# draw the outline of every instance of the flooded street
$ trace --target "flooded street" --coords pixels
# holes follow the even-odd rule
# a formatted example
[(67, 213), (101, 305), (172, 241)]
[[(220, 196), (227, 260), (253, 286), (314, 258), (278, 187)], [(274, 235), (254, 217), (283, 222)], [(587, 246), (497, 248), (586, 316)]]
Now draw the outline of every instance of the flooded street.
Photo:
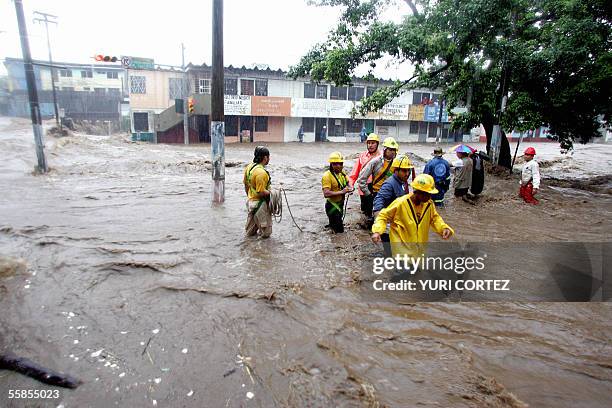
[[(226, 145), (226, 203), (211, 209), (210, 145), (158, 145), (130, 142), (126, 136), (95, 136), (47, 137), (47, 158), (51, 171), (47, 176), (31, 175), (36, 160), (29, 121), (0, 117), (0, 347), (81, 379), (84, 383), (77, 390), (60, 390), (60, 398), (36, 401), (42, 407), (296, 407), (610, 407), (612, 391), (612, 308), (610, 303), (420, 303), (364, 300), (359, 283), (364, 264), (381, 251), (359, 226), (359, 198), (350, 197), (345, 234), (333, 235), (323, 227), (327, 224), (320, 182), (328, 154), (335, 149), (352, 158), (364, 148), (359, 144), (268, 144), (273, 187), (285, 188), (292, 212), (304, 233), (293, 226), (287, 208), (269, 240), (244, 238), (245, 212), (242, 173), (253, 154), (254, 144)], [(561, 155), (557, 144), (536, 145), (544, 179), (540, 206), (526, 206), (517, 196), (519, 175), (487, 175), (485, 190), (477, 206), (466, 206), (447, 195), (448, 206), (439, 212), (455, 230), (458, 242), (538, 242), (609, 242), (612, 216), (612, 145), (578, 145), (573, 157)], [(27, 402), (7, 399), (8, 389), (53, 389), (16, 373), (0, 370), (0, 407), (24, 407)], [(409, 152), (419, 173), (430, 156), (432, 145), (400, 144), (401, 152)]]

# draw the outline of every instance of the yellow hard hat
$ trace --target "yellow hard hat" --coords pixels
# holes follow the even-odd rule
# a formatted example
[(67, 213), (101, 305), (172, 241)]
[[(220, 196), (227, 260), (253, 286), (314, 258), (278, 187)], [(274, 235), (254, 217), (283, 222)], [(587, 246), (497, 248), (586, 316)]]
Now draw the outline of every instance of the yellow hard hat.
[(392, 169), (398, 169), (396, 168), (405, 169), (409, 169), (414, 168), (410, 160), (407, 156), (404, 155), (400, 157), (396, 157), (393, 161), (392, 165)]
[(370, 133), (367, 138), (366, 141), (375, 141), (379, 143), (380, 143), (380, 139), (378, 135), (374, 133)]
[(427, 174), (420, 174), (411, 182), (411, 186), (416, 190), (419, 190), (431, 194), (435, 194), (439, 192), (435, 187), (435, 183), (433, 177)]
[(388, 137), (384, 139), (383, 143), (383, 147), (385, 148), (389, 148), (397, 150), (399, 153), (399, 146), (395, 139), (392, 137)]
[(334, 152), (330, 154), (328, 160), (329, 163), (343, 163), (343, 157), (341, 153), (339, 152)]

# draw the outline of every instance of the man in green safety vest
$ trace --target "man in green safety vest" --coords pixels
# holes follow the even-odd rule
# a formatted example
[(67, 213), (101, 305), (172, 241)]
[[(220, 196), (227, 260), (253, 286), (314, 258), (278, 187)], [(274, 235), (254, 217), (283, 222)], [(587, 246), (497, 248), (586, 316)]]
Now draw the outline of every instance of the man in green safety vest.
[(323, 174), (322, 181), (322, 186), (323, 194), (326, 199), (325, 210), (329, 220), (329, 225), (334, 232), (339, 233), (344, 232), (343, 217), (344, 212), (343, 210), (345, 195), (353, 192), (353, 188), (349, 185), (347, 177), (343, 170), (343, 155), (339, 152), (334, 152), (330, 154), (328, 161), (329, 163), (329, 169)]
[(272, 218), (269, 206), (271, 178), (265, 167), (269, 162), (270, 158), (270, 152), (266, 147), (262, 146), (255, 147), (253, 163), (251, 163), (245, 168), (243, 182), (248, 199), (247, 204), (248, 216), (245, 228), (247, 236), (254, 236), (259, 232), (262, 238), (266, 238), (270, 236), (272, 232)]

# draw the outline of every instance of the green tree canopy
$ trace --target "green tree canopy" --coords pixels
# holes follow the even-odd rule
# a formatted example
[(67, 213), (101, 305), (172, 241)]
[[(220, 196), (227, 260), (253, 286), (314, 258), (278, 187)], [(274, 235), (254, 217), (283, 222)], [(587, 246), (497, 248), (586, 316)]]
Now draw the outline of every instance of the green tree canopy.
[[(343, 7), (337, 27), (332, 29), (326, 42), (316, 45), (289, 71), (292, 77), (310, 77), (316, 81), (324, 80), (340, 86), (350, 84), (356, 68), (368, 63), (373, 68), (380, 57), (389, 57), (400, 63), (408, 62), (414, 66), (414, 75), (409, 79), (381, 89), (362, 101), (361, 113), (378, 110), (394, 97), (408, 90), (425, 87), (442, 89), (449, 110), (460, 105), (468, 107), (468, 112), (454, 117), (453, 127), (469, 128), (483, 124), (489, 143), (494, 125), (499, 122), (503, 129), (527, 130), (547, 125), (565, 148), (570, 147), (575, 140), (585, 143), (597, 135), (601, 125), (609, 126), (612, 106), (612, 3), (604, 0), (472, 0), (404, 1), (411, 10), (397, 23), (383, 19), (384, 11), (399, 7), (396, 0), (318, 0), (311, 4)], [(509, 147), (504, 134), (500, 164), (509, 165)], [(373, 79), (371, 68), (368, 76)]]

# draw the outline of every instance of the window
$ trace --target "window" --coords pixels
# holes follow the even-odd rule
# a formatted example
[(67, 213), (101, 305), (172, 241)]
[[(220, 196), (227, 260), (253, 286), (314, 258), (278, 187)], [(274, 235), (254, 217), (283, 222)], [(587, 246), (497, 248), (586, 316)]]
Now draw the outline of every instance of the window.
[(92, 89), (89, 87), (83, 87), (83, 91), (89, 91)]
[(409, 133), (412, 134), (418, 134), (419, 128), (419, 122), (417, 121), (410, 121), (410, 128)]
[(302, 118), (302, 124), (304, 133), (305, 132), (314, 132), (315, 119), (313, 118)]
[(345, 120), (343, 119), (330, 119), (329, 122), (329, 128), (328, 135), (331, 136), (344, 136), (345, 130)]
[(378, 88), (374, 87), (368, 86), (366, 89), (366, 97), (370, 97), (377, 89)]
[(327, 91), (327, 85), (316, 85), (316, 98), (319, 99), (326, 99), (328, 98)]
[(90, 70), (82, 70), (81, 73), (81, 78), (92, 78), (93, 76), (93, 72)]
[(377, 126), (381, 126), (396, 127), (396, 121), (386, 120), (377, 120), (376, 123)]
[(428, 137), (431, 138), (436, 138), (437, 134), (437, 123), (433, 122), (430, 122), (429, 125), (429, 133)]
[(346, 132), (349, 133), (360, 133), (363, 126), (363, 120), (359, 119), (355, 120), (347, 119), (346, 122)]
[(264, 116), (260, 117), (255, 117), (255, 132), (268, 132), (268, 117)]
[(330, 99), (335, 100), (347, 100), (347, 88), (345, 87), (339, 87), (331, 86), (330, 93)]
[(169, 99), (182, 99), (186, 97), (188, 93), (187, 85), (187, 81), (182, 78), (169, 78)]
[(237, 89), (237, 79), (234, 79), (230, 78), (228, 79), (224, 79), (224, 94), (227, 95), (236, 95), (238, 94)]
[(65, 91), (74, 91), (74, 87), (62, 87), (62, 90)]
[(118, 72), (116, 71), (107, 71), (107, 79), (118, 79)]
[(97, 94), (104, 94), (106, 91), (106, 89), (104, 88), (94, 88), (94, 92)]
[(54, 81), (58, 81), (59, 77), (58, 79), (58, 71), (54, 69), (51, 70), (52, 77)]
[(71, 70), (61, 69), (60, 72), (60, 76), (63, 77), (72, 77), (72, 72)]
[(240, 94), (243, 95), (254, 95), (254, 80), (250, 80), (242, 79), (240, 81), (240, 88), (241, 86)]
[(238, 116), (234, 116), (228, 115), (224, 117), (225, 127), (225, 136), (238, 136)]
[(266, 79), (262, 80), (256, 80), (255, 83), (255, 95), (258, 96), (268, 96), (268, 81), (269, 80)]
[(131, 76), (130, 79), (130, 93), (135, 94), (146, 94), (146, 77), (142, 76)]
[(420, 92), (413, 92), (413, 99), (412, 104), (414, 104), (416, 105), (421, 103), (422, 97), (422, 93)]
[(198, 89), (198, 93), (203, 94), (210, 94), (211, 92), (211, 83), (210, 79), (197, 79), (196, 89)]
[(432, 94), (431, 97), (431, 102), (436, 103), (434, 102), (438, 102), (440, 95), (441, 94)]
[(348, 100), (354, 101), (358, 101), (362, 99), (364, 95), (364, 88), (362, 87), (349, 87), (348, 90)]
[[(430, 94), (426, 92), (425, 93), (419, 92), (414, 92), (413, 95), (413, 104), (420, 104), (427, 105), (433, 103), (433, 100)], [(437, 94), (436, 99), (438, 95)]]
[(134, 131), (137, 132), (148, 132), (149, 130), (148, 117), (148, 113), (146, 112), (134, 112), (133, 115), (134, 127)]
[(427, 134), (427, 122), (421, 121), (418, 122), (419, 126), (419, 135), (422, 136), (424, 135), (425, 137)]
[(309, 83), (304, 83), (304, 98), (315, 98), (315, 84)]

